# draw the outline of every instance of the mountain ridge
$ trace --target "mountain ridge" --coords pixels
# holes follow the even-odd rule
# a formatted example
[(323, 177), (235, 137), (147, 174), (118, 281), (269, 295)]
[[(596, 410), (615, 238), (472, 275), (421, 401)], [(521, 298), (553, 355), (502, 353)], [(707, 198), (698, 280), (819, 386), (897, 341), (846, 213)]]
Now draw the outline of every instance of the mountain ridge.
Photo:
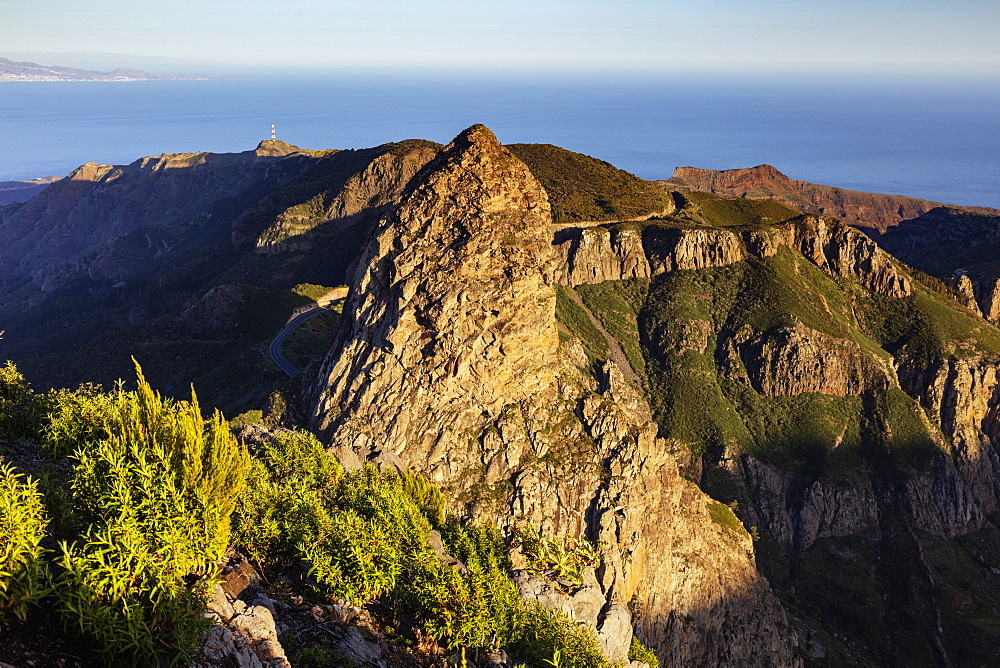
[(67, 67), (42, 65), (32, 62), (17, 62), (0, 56), (0, 82), (31, 81), (98, 81), (113, 82), (157, 80), (203, 80), (214, 79), (219, 77), (167, 74), (155, 74), (133, 69), (119, 68), (104, 72)]
[(771, 165), (764, 164), (757, 167), (716, 170), (679, 166), (669, 180), (662, 182), (666, 187), (686, 191), (701, 191), (728, 197), (774, 199), (806, 212), (836, 216), (876, 237), (903, 222), (920, 216), (937, 207), (945, 207), (992, 215), (1000, 215), (1000, 210), (987, 207), (955, 206), (907, 196), (878, 194), (810, 183), (790, 178)]

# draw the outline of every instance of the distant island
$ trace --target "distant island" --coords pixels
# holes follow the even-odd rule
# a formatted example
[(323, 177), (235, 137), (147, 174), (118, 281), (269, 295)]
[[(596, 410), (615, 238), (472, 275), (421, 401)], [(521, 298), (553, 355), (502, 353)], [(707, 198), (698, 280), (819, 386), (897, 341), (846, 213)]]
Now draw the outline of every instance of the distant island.
[(105, 72), (86, 70), (57, 66), (46, 66), (31, 62), (16, 62), (0, 56), (0, 82), (21, 81), (133, 81), (156, 80), (205, 80), (219, 78), (207, 76), (163, 74), (155, 74), (137, 70), (120, 68)]

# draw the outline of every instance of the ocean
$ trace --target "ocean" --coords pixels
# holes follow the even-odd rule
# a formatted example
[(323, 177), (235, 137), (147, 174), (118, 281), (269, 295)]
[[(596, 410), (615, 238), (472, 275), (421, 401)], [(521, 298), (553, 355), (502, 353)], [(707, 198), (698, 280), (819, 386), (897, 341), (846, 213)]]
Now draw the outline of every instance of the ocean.
[(424, 138), (444, 143), (470, 124), (485, 123), (505, 143), (546, 142), (596, 157), (648, 179), (667, 179), (677, 165), (722, 169), (770, 163), (792, 178), (864, 191), (906, 195), (955, 204), (1000, 207), (1000, 86), (969, 81), (952, 84), (831, 80), (733, 79), (677, 76), (635, 81), (595, 75), (590, 78), (537, 78), (394, 79), (389, 77), (299, 76), (200, 81), (0, 83), (0, 127), (4, 138), (0, 155), (0, 181), (66, 174), (85, 161), (118, 164), (165, 152), (233, 152), (251, 149), (276, 125), (278, 138), (304, 148), (360, 148), (408, 138)]

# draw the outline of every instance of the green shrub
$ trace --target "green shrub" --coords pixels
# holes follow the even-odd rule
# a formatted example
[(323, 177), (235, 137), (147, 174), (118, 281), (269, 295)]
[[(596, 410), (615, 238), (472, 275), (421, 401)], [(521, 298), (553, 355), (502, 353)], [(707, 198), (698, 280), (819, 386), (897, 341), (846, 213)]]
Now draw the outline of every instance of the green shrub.
[(602, 655), (593, 629), (577, 624), (561, 611), (544, 608), (536, 604), (525, 605), (525, 612), (518, 636), (510, 646), (510, 651), (517, 659), (531, 666), (551, 665), (553, 657), (558, 655), (560, 668), (597, 668), (609, 666), (607, 659)]
[(321, 520), (321, 535), (302, 545), (303, 552), (312, 565), (312, 572), (318, 580), (328, 586), (334, 596), (362, 604), (394, 589), (404, 569), (413, 570), (415, 566), (434, 556), (427, 541), (430, 524), (403, 488), (400, 476), (380, 473), (371, 465), (364, 469), (344, 476), (334, 493), (328, 497), (325, 508), (328, 514)]
[(248, 425), (256, 424), (260, 424), (263, 419), (262, 411), (258, 409), (244, 412), (229, 420), (230, 428), (234, 430), (240, 429)]
[(15, 364), (8, 360), (0, 369), (0, 438), (36, 438), (41, 429), (46, 407), (42, 397), (33, 393), (29, 384), (17, 369)]
[(312, 434), (302, 431), (286, 431), (260, 446), (251, 461), (247, 492), (240, 507), (234, 514), (233, 539), (259, 563), (269, 566), (288, 562), (301, 556), (299, 545), (313, 540), (319, 535), (321, 523), (327, 514), (323, 498), (334, 490), (343, 474), (343, 468)]
[(150, 660), (160, 660), (172, 664), (185, 663), (192, 658), (199, 636), (209, 623), (199, 616), (204, 608), (206, 585), (201, 582), (192, 587), (185, 586), (183, 560), (173, 561), (170, 546), (151, 545), (147, 534), (140, 528), (119, 526), (85, 534), (83, 544), (63, 545), (59, 564), (65, 571), (57, 583), (56, 591), (63, 623), (80, 634), (92, 637), (108, 658), (131, 663)]
[(0, 466), (0, 622), (10, 613), (23, 621), (26, 617), (28, 607), (47, 593), (48, 569), (42, 557), (45, 552), (40, 543), (45, 534), (47, 523), (41, 496), (35, 481), (17, 473), (12, 465), (4, 464)]
[(548, 540), (540, 537), (532, 532), (516, 532), (519, 540), (514, 544), (520, 546), (528, 563), (529, 570), (578, 584), (582, 584), (585, 569), (597, 567), (600, 561), (600, 553), (596, 545), (584, 539), (578, 541), (569, 539), (559, 540)]
[(49, 409), (42, 435), (42, 448), (49, 457), (58, 458), (70, 456), (79, 447), (86, 443), (97, 441), (107, 438), (107, 431), (105, 425), (105, 417), (110, 408), (113, 395), (103, 392), (102, 387), (91, 384), (85, 384), (74, 390), (61, 389), (52, 391), (47, 394)]
[[(138, 387), (135, 392), (118, 391), (108, 396), (104, 419), (105, 439), (79, 443), (71, 486), (76, 506), (90, 525), (77, 543), (61, 543), (62, 553), (59, 563), (64, 570), (55, 589), (64, 623), (95, 640), (107, 656), (122, 660), (159, 660), (175, 662), (190, 659), (203, 624), (199, 617), (206, 585), (202, 577), (213, 574), (228, 544), (230, 515), (242, 491), (249, 463), (245, 449), (236, 442), (219, 412), (206, 422), (193, 392), (191, 402), (174, 402), (163, 398), (149, 387), (137, 365)], [(200, 584), (188, 584), (200, 577)]]
[(659, 668), (659, 660), (652, 650), (644, 645), (635, 635), (633, 635), (628, 655), (629, 661), (640, 661), (648, 664), (652, 668)]
[(425, 620), (424, 631), (437, 637), (447, 639), (451, 647), (479, 647), (505, 645), (517, 636), (523, 623), (524, 605), (516, 588), (507, 575), (510, 565), (504, 543), (498, 530), (492, 526), (469, 524), (463, 525), (452, 516), (442, 527), (442, 535), (451, 555), (466, 566), (465, 573), (445, 565), (435, 557), (420, 565), (411, 581), (404, 583), (403, 595), (410, 602), (409, 607)]
[[(507, 574), (510, 565), (504, 541), (496, 527), (464, 524), (446, 514), (442, 492), (418, 473), (380, 472), (372, 466), (346, 474), (333, 457), (308, 433), (290, 431), (260, 448), (245, 503), (235, 515), (234, 532), (240, 545), (267, 566), (299, 558), (315, 578), (322, 596), (347, 599), (359, 605), (378, 604), (414, 619), (423, 630), (451, 648), (518, 645), (538, 656), (550, 656), (558, 648), (569, 656), (591, 656), (553, 643), (566, 641), (599, 651), (579, 638), (572, 621), (547, 617), (528, 609)], [(439, 527), (448, 553), (465, 564), (465, 570), (444, 564), (427, 541), (431, 526)], [(578, 665), (604, 665), (581, 659)]]

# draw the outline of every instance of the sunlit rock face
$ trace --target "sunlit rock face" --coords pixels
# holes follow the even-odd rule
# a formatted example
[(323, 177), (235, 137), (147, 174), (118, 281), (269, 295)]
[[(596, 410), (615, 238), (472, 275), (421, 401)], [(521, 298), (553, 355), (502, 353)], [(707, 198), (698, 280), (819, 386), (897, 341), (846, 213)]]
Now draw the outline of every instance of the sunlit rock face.
[(648, 404), (611, 361), (588, 374), (589, 362), (575, 339), (560, 343), (555, 317), (555, 254), (551, 241), (551, 216), (545, 192), (523, 164), (499, 144), (487, 127), (475, 126), (462, 133), (412, 180), (398, 206), (383, 218), (356, 265), (340, 339), (306, 381), (305, 392), (311, 398), (313, 425), (340, 454), (411, 466), (444, 487), (453, 509), (507, 526), (536, 526), (548, 537), (587, 537), (600, 543), (604, 556), (595, 576), (605, 603), (594, 623), (608, 652), (620, 654), (631, 632), (621, 619), (631, 609), (632, 625), (662, 658), (675, 665), (796, 665), (796, 640), (777, 601), (755, 571), (752, 541), (736, 520), (720, 523), (719, 506), (679, 474), (672, 443), (658, 437)]

